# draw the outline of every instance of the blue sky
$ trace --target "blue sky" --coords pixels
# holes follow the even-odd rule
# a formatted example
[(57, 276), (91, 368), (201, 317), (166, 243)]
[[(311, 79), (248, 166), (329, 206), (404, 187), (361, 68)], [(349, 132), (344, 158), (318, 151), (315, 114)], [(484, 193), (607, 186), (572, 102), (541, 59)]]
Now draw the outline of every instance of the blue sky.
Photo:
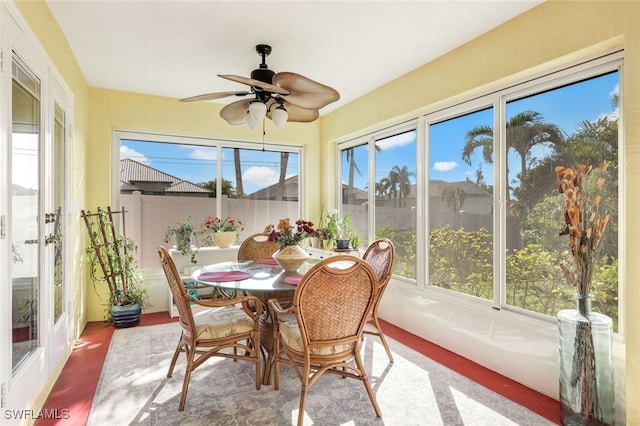
[[(612, 104), (612, 96), (618, 93), (618, 73), (614, 72), (603, 76), (541, 94), (511, 102), (507, 106), (508, 118), (527, 109), (542, 113), (545, 122), (557, 124), (566, 134), (572, 134), (583, 120), (593, 121), (603, 116), (617, 115), (617, 111)], [(448, 181), (475, 180), (475, 172), (481, 164), (486, 184), (492, 184), (492, 165), (484, 164), (479, 149), (471, 156), (471, 165), (467, 165), (461, 158), (465, 134), (476, 125), (492, 125), (491, 110), (485, 110), (433, 125), (430, 133), (429, 168), (430, 178)], [(121, 158), (129, 157), (182, 179), (197, 183), (214, 179), (216, 170), (216, 149), (200, 146), (142, 142), (138, 141), (124, 141), (121, 145)], [(376, 181), (386, 177), (394, 166), (407, 166), (411, 172), (415, 172), (416, 162), (416, 148), (415, 131), (378, 141), (378, 145), (382, 150), (376, 157)], [(279, 172), (280, 154), (242, 149), (243, 183), (247, 194), (277, 182)], [(361, 188), (367, 188), (367, 169), (366, 148), (355, 149), (355, 157), (360, 173), (355, 173), (355, 186)], [(222, 161), (224, 178), (235, 182), (232, 149), (223, 149)], [(290, 154), (287, 176), (298, 173), (298, 154)], [(519, 171), (517, 157), (510, 155), (510, 179)], [(544, 154), (544, 147), (532, 153), (539, 158)], [(348, 179), (346, 164), (343, 168), (343, 180)]]
[[(217, 163), (217, 148), (194, 145), (182, 145), (167, 143), (153, 143), (145, 141), (126, 140), (121, 142), (120, 153), (120, 158), (130, 158), (174, 176), (195, 183), (200, 183), (215, 179)], [(278, 182), (280, 170), (280, 154), (275, 152), (241, 149), (241, 162), (243, 166), (243, 184), (245, 193), (249, 194)], [(233, 149), (223, 148), (222, 156), (223, 178), (229, 180), (235, 184), (235, 173)], [(298, 174), (298, 154), (290, 153), (287, 171), (287, 176)]]
[[(543, 116), (545, 122), (558, 125), (562, 131), (568, 135), (572, 135), (583, 121), (594, 121), (604, 116), (617, 116), (617, 108), (612, 105), (613, 94), (618, 95), (618, 73), (614, 72), (603, 76), (526, 98), (510, 102), (507, 107), (507, 116), (509, 117), (527, 110), (539, 111)], [(475, 182), (477, 167), (482, 166), (485, 182), (489, 184), (493, 182), (493, 168), (491, 164), (485, 164), (480, 148), (471, 155), (471, 165), (466, 164), (461, 158), (466, 133), (477, 125), (492, 126), (492, 109), (487, 109), (436, 124), (430, 127), (429, 176), (431, 180), (460, 181), (468, 178)], [(390, 142), (383, 147), (383, 155), (377, 156), (376, 181), (385, 177), (394, 165), (406, 165), (415, 172), (415, 140), (409, 140), (403, 135), (397, 138), (390, 138)], [(510, 180), (519, 172), (519, 157), (511, 152), (509, 159)], [(533, 156), (541, 158), (547, 150), (543, 146), (532, 151)], [(365, 165), (367, 160), (359, 159), (356, 153), (356, 159)]]

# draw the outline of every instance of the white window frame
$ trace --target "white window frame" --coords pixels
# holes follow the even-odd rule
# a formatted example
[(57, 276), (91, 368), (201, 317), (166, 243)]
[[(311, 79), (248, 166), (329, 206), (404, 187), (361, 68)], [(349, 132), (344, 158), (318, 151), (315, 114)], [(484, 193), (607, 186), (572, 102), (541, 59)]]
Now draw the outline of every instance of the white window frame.
[[(435, 292), (452, 303), (484, 307), (488, 309), (506, 310), (523, 315), (522, 321), (541, 320), (547, 323), (555, 322), (555, 318), (505, 304), (506, 274), (506, 255), (502, 253), (506, 243), (506, 206), (504, 200), (506, 169), (503, 159), (506, 142), (503, 129), (506, 125), (506, 105), (508, 101), (581, 80), (613, 71), (619, 72), (619, 85), (618, 160), (620, 181), (618, 187), (618, 227), (625, 230), (626, 214), (624, 197), (626, 177), (622, 103), (623, 94), (624, 52), (619, 50), (608, 52), (546, 71), (526, 80), (515, 81), (507, 87), (501, 87), (466, 99), (458, 98), (448, 106), (425, 111), (413, 119), (338, 142), (336, 146), (336, 169), (337, 205), (342, 206), (341, 194), (342, 150), (365, 143), (370, 143), (369, 162), (369, 188), (375, 188), (375, 141), (382, 138), (398, 133), (412, 125), (417, 126), (416, 176), (418, 187), (417, 207), (423, 220), (416, 224), (417, 241), (416, 256), (426, 262), (419, 262), (416, 272), (418, 282), (394, 276), (393, 285), (417, 289), (426, 293)], [(428, 164), (429, 160), (429, 125), (485, 108), (494, 108), (494, 177), (493, 217), (494, 228), (493, 239), (494, 263), (493, 267), (494, 293), (493, 300), (485, 300), (448, 290), (428, 285), (428, 240), (426, 233), (428, 226), (428, 197), (426, 183), (429, 178)], [(619, 232), (618, 239), (619, 248), (618, 261), (618, 328), (615, 340), (623, 342), (625, 333), (625, 284), (625, 236), (624, 232)], [(369, 210), (369, 239), (374, 233), (374, 209)], [(369, 202), (374, 203), (375, 192), (369, 189)]]

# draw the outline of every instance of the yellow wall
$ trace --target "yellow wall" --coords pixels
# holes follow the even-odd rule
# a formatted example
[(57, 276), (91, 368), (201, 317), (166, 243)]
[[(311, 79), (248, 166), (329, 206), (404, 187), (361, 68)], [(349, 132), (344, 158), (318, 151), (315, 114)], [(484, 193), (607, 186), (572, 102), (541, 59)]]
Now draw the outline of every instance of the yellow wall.
[[(586, 57), (613, 47), (625, 47), (625, 67), (622, 80), (623, 92), (621, 107), (624, 123), (623, 130), (624, 146), (622, 150), (625, 170), (625, 194), (623, 203), (627, 226), (622, 241), (621, 265), (626, 269), (624, 277), (626, 320), (626, 377), (627, 425), (640, 424), (640, 406), (634, 402), (640, 401), (640, 313), (640, 280), (640, 263), (634, 260), (640, 258), (640, 246), (636, 230), (640, 229), (640, 198), (636, 195), (640, 182), (640, 81), (637, 77), (640, 73), (640, 1), (548, 1), (480, 37), (324, 117), (322, 121), (322, 132), (327, 164), (332, 164), (334, 142), (367, 128), (380, 128), (379, 123), (388, 123), (436, 109), (463, 97), (489, 90), (568, 61)], [(334, 176), (324, 177), (324, 185), (331, 185)]]
[[(640, 263), (632, 261), (640, 257), (640, 244), (632, 231), (640, 228), (640, 199), (634, 195), (640, 184), (640, 80), (631, 77), (640, 75), (640, 1), (614, 2), (547, 1), (541, 5), (444, 56), (324, 117), (314, 124), (288, 125), (281, 129), (267, 129), (267, 141), (307, 144), (304, 164), (308, 179), (303, 189), (308, 217), (316, 220), (322, 200), (329, 206), (335, 205), (335, 142), (355, 133), (438, 107), (462, 96), (483, 91), (523, 77), (566, 60), (580, 58), (613, 46), (623, 46), (625, 50), (625, 68), (622, 82), (624, 89), (621, 105), (623, 116), (625, 183), (624, 211), (627, 231), (623, 239), (621, 263), (625, 269), (624, 277), (626, 310), (626, 376), (627, 425), (640, 424), (640, 393), (640, 345), (640, 311), (636, 307), (640, 302), (640, 283), (633, 278), (640, 276)], [(203, 103), (184, 105), (170, 99), (93, 89), (89, 90), (57, 27), (42, 2), (25, 2), (18, 5), (74, 92), (76, 107), (76, 121), (73, 136), (74, 141), (73, 190), (74, 203), (84, 208), (110, 203), (110, 145), (112, 129), (139, 130), (260, 141), (261, 133), (227, 125), (217, 116), (218, 106)], [(80, 298), (88, 284), (76, 266), (73, 283)], [(92, 299), (88, 305), (90, 319), (102, 319), (102, 312)], [(74, 251), (79, 264), (82, 246), (76, 245)], [(319, 199), (317, 186), (309, 182), (321, 182)], [(85, 318), (79, 309), (78, 322)], [(73, 241), (81, 240), (77, 234)]]

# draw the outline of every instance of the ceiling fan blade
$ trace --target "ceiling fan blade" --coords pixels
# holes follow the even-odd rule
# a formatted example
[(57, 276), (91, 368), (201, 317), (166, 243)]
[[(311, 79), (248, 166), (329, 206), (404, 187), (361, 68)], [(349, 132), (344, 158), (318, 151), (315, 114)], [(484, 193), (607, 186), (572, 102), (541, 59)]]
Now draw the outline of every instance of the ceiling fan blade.
[[(319, 117), (319, 111), (316, 109), (311, 109), (301, 108), (286, 101), (282, 103), (284, 107), (287, 110), (288, 116), (287, 122), (311, 122), (315, 120)], [(268, 106), (268, 110), (267, 117), (271, 118), (271, 113), (276, 109), (270, 105), (276, 101), (271, 100)]]
[(231, 103), (222, 108), (220, 112), (220, 116), (227, 121), (231, 125), (243, 124), (250, 104), (253, 98), (249, 98)]
[(325, 85), (298, 74), (289, 72), (282, 72), (274, 75), (272, 83), (289, 92), (289, 95), (281, 95), (286, 101), (301, 108), (310, 109), (319, 109), (333, 102), (337, 101), (340, 97), (339, 93), (334, 89)]
[(278, 94), (283, 95), (288, 95), (291, 93), (289, 91), (283, 88), (267, 83), (257, 80), (245, 77), (233, 75), (218, 75), (219, 77), (227, 79), (236, 82), (254, 87), (257, 87), (261, 89), (269, 92)]
[(203, 101), (210, 100), (219, 99), (231, 96), (240, 96), (251, 95), (251, 92), (241, 91), (228, 91), (226, 92), (219, 92), (199, 95), (191, 97), (180, 99), (180, 102), (184, 102)]

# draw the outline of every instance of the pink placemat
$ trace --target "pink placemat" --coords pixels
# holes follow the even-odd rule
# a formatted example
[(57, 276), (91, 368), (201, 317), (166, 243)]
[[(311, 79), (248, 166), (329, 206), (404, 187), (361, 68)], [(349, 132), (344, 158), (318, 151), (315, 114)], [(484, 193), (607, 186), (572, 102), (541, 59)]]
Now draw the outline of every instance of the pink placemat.
[(304, 275), (293, 275), (285, 277), (284, 282), (290, 284), (295, 285), (299, 284), (299, 283)]
[(198, 279), (202, 281), (213, 282), (221, 282), (238, 281), (246, 279), (251, 277), (252, 275), (248, 273), (241, 271), (226, 271), (224, 272), (207, 272), (199, 275)]
[(256, 262), (256, 263), (261, 264), (273, 265), (277, 265), (277, 263), (274, 259), (270, 258), (266, 258), (262, 259), (258, 259)]

